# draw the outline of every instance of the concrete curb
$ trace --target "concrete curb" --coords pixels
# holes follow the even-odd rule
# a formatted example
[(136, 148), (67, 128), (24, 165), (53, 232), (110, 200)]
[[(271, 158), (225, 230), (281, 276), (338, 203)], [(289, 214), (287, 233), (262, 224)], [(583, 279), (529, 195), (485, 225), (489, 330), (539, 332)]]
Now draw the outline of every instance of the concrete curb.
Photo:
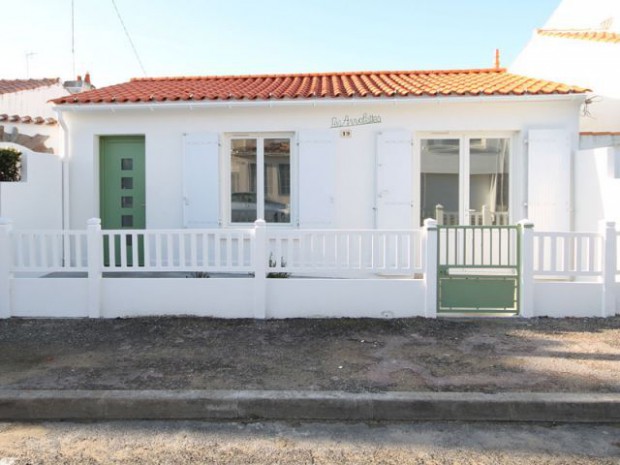
[(595, 422), (620, 423), (620, 394), (514, 393), (489, 394), (462, 392), (439, 393), (403, 392), (371, 393), (352, 393), (333, 391), (216, 391), (194, 390), (150, 390), (132, 391), (110, 390), (95, 391), (77, 390), (0, 390), (0, 421), (56, 420), (305, 420), (328, 421), (444, 421)]

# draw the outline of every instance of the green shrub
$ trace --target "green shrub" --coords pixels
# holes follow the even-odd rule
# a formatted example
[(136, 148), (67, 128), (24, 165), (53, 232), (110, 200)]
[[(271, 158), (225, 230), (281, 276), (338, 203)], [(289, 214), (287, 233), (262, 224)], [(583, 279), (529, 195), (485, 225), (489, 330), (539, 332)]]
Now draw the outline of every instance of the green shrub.
[(0, 148), (0, 181), (8, 182), (19, 181), (21, 178), (21, 152), (11, 148)]

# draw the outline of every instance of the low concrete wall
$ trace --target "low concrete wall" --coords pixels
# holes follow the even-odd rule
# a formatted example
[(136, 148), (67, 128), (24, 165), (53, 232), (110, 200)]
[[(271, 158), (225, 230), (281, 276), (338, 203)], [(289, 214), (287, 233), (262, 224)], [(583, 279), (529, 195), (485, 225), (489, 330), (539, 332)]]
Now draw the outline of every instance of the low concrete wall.
[(423, 280), (403, 279), (377, 279), (267, 279), (267, 318), (305, 318), (354, 317), (391, 318), (424, 316), (425, 289)]
[(602, 297), (603, 287), (602, 283), (592, 282), (546, 282), (536, 281), (534, 284), (534, 309), (533, 316), (564, 317), (593, 317), (602, 316)]
[(101, 315), (106, 318), (169, 315), (190, 315), (223, 318), (253, 318), (254, 279), (249, 278), (108, 278), (102, 280), (102, 304)]
[(12, 316), (21, 317), (88, 317), (88, 283), (86, 278), (63, 278), (53, 279), (31, 278), (19, 278), (11, 280), (12, 291), (11, 295), (12, 305)]

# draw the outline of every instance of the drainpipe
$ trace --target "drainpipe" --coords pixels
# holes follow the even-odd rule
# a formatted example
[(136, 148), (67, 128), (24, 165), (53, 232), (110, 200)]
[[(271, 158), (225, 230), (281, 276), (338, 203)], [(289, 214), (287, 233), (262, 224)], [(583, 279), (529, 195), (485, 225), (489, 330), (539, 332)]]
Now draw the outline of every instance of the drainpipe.
[(63, 145), (62, 168), (62, 176), (61, 174), (62, 182), (62, 211), (61, 215), (62, 219), (62, 229), (66, 230), (70, 229), (69, 196), (69, 138), (67, 125), (62, 111), (56, 110), (58, 116), (58, 120), (63, 132)]

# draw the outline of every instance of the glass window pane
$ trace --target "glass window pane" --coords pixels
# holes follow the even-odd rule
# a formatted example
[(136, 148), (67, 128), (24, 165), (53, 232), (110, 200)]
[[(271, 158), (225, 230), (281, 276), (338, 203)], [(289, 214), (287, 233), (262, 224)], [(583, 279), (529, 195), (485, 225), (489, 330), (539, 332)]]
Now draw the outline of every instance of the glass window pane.
[(231, 142), (231, 222), (254, 222), (257, 218), (257, 199), (256, 176), (257, 148), (256, 139), (233, 139)]
[(276, 223), (290, 223), (290, 139), (286, 138), (268, 138), (264, 140), (265, 183), (264, 187), (265, 199), (265, 221)]
[(475, 225), (508, 225), (509, 185), (509, 139), (503, 138), (481, 138), (470, 140), (470, 196), (469, 200), (470, 216), (470, 224)]
[(428, 139), (421, 142), (421, 212), (420, 225), (427, 218), (434, 218), (441, 224), (451, 225), (459, 223), (459, 139)]
[(131, 196), (122, 196), (121, 199), (121, 207), (124, 208), (133, 208), (133, 197)]
[(133, 159), (129, 158), (122, 158), (121, 161), (121, 170), (133, 170)]
[(121, 226), (124, 227), (133, 227), (133, 215), (122, 215), (121, 218)]
[(133, 178), (131, 177), (122, 177), (121, 180), (121, 189), (133, 189)]

